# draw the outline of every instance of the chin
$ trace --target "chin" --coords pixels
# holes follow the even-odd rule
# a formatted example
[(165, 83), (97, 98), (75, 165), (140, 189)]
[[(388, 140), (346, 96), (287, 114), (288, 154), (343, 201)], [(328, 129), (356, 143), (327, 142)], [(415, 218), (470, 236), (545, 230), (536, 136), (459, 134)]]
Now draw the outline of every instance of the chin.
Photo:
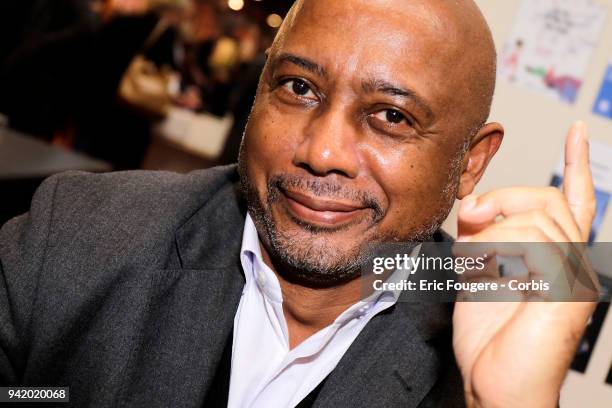
[(360, 275), (362, 265), (365, 261), (359, 248), (352, 247), (348, 248), (340, 247), (324, 238), (305, 239), (301, 240), (291, 239), (287, 240), (282, 235), (278, 234), (271, 239), (271, 250), (274, 258), (282, 264), (283, 268), (277, 268), (279, 273), (287, 280), (307, 286), (314, 287), (328, 287), (340, 285), (356, 278)]
[(362, 265), (365, 261), (362, 245), (367, 242), (365, 230), (357, 225), (336, 229), (310, 225), (283, 217), (279, 219), (275, 217), (275, 221), (267, 229), (266, 246), (274, 262), (279, 264), (276, 269), (287, 280), (304, 285), (314, 287), (329, 287), (345, 283), (359, 276)]

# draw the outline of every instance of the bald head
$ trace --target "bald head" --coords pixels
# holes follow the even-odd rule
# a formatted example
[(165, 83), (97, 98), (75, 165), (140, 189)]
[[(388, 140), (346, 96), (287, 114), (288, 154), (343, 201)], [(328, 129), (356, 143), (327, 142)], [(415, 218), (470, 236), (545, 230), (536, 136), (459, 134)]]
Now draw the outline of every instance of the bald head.
[(335, 285), (355, 277), (361, 263), (360, 250), (368, 243), (426, 240), (445, 220), (456, 197), (461, 198), (472, 191), (501, 141), (503, 130), (493, 124), (482, 125), (488, 117), (495, 81), (495, 53), (489, 30), (478, 8), (470, 1), (436, 0), (298, 0), (287, 17), (270, 51), (244, 138), (240, 156), (241, 178), (251, 213), (265, 248), (292, 278), (315, 285)]
[[(428, 52), (432, 67), (437, 61), (443, 73), (441, 85), (449, 88), (456, 97), (448, 101), (455, 109), (460, 107), (464, 116), (466, 129), (472, 134), (485, 123), (489, 115), (496, 83), (496, 50), (490, 29), (480, 10), (473, 0), (345, 0), (341, 2), (332, 2), (325, 0), (296, 0), (279, 31), (270, 53), (277, 52), (300, 24), (313, 24), (332, 17), (336, 24), (329, 26), (330, 30), (341, 30), (343, 25), (359, 24), (357, 20), (366, 22), (376, 20), (382, 24), (396, 22), (399, 29), (411, 36), (421, 36), (432, 41), (432, 46)], [(374, 36), (382, 34), (376, 29), (376, 24), (362, 24), (364, 36)], [(414, 19), (422, 22), (429, 30), (411, 23)], [(390, 46), (389, 52), (398, 52)], [(333, 44), (321, 44), (321, 46), (333, 46)], [(410, 60), (406, 60), (406, 65), (410, 64)]]

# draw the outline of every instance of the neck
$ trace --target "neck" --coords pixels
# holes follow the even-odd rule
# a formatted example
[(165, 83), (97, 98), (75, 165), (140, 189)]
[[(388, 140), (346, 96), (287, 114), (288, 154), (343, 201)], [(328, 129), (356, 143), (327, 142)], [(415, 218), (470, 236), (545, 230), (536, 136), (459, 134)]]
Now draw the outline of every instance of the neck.
[(361, 299), (361, 283), (359, 279), (355, 279), (341, 285), (329, 288), (311, 288), (288, 281), (277, 271), (264, 246), (260, 244), (264, 261), (275, 273), (279, 281), (283, 298), (283, 310), (289, 334), (289, 345), (292, 350), (313, 334), (333, 323), (337, 317)]

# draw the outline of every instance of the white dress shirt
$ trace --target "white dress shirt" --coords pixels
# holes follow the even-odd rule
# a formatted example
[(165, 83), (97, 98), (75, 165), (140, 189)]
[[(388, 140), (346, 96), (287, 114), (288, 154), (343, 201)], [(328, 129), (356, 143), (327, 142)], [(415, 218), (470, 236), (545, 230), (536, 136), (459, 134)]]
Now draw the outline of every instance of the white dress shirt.
[[(347, 309), (330, 325), (312, 335), (292, 350), (289, 345), (289, 335), (282, 305), (283, 301), (280, 284), (275, 274), (263, 261), (258, 235), (251, 217), (247, 215), (243, 236), (241, 252), (241, 261), (246, 281), (235, 317), (234, 324), (230, 387), (228, 404), (229, 408), (248, 407), (267, 408), (296, 406), (333, 370), (351, 344), (372, 317), (393, 305), (397, 300), (399, 292), (377, 292)], [(406, 279), (408, 272), (398, 270), (387, 281)]]

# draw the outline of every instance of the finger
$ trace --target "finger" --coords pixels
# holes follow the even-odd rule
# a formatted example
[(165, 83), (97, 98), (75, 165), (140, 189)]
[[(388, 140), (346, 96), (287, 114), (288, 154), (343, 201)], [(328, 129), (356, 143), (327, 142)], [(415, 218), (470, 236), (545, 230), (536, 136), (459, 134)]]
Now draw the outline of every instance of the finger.
[[(514, 215), (504, 219), (476, 234), (459, 238), (453, 247), (453, 253), (457, 256), (465, 256), (473, 258), (482, 257), (486, 259), (491, 259), (498, 255), (515, 255), (516, 250), (521, 250), (517, 244), (511, 242), (517, 239), (527, 242), (555, 242), (559, 248), (564, 254), (568, 254), (571, 248), (570, 240), (557, 223), (545, 211), (538, 210)], [(538, 232), (533, 230), (534, 228), (541, 230)], [(498, 274), (496, 267), (493, 272)], [(504, 246), (510, 248), (502, 248)]]
[[(515, 278), (507, 278), (493, 277), (485, 275), (477, 276), (475, 275), (471, 277), (461, 277), (459, 280), (462, 289), (457, 292), (456, 302), (485, 302), (489, 303), (500, 302), (507, 302), (520, 303), (525, 300), (525, 295), (523, 291), (509, 289), (512, 285), (509, 281), (514, 280), (519, 281)], [(496, 289), (487, 289), (482, 286), (478, 289), (470, 290), (470, 285), (479, 284), (497, 284)]]
[(490, 213), (475, 207), (479, 207), (479, 196), (475, 194), (470, 194), (461, 200), (458, 212), (458, 237), (466, 235), (471, 235), (484, 229), (495, 222), (495, 218)]
[(551, 187), (544, 188), (514, 187), (495, 190), (479, 196), (469, 196), (464, 204), (460, 207), (458, 216), (459, 236), (471, 235), (493, 224), (500, 216), (507, 217), (526, 212), (543, 210), (550, 215), (572, 242), (582, 242), (581, 232), (567, 203), (565, 196), (557, 188)]
[[(508, 238), (506, 229), (522, 230), (526, 235), (518, 238), (523, 239), (530, 238), (527, 234), (531, 234), (531, 242), (540, 238), (535, 232), (531, 231), (532, 227), (538, 228), (545, 236), (547, 241), (559, 243), (566, 243), (570, 242), (569, 238), (556, 222), (545, 212), (541, 210), (536, 210), (507, 217), (484, 230), (471, 236), (466, 236), (459, 238), (453, 247), (453, 251), (456, 256), (460, 255), (465, 256), (476, 257), (481, 256), (490, 257), (494, 256), (497, 252), (488, 252), (486, 248), (496, 248), (487, 246), (487, 240), (492, 243), (507, 242), (500, 239), (502, 236)], [(569, 250), (570, 246), (566, 245), (558, 245), (566, 254)]]
[[(523, 227), (508, 227), (496, 224), (484, 230), (467, 238), (462, 239), (453, 246), (453, 253), (456, 257), (481, 258), (487, 260), (487, 266), (483, 271), (489, 276), (500, 276), (501, 272), (499, 268), (497, 256), (522, 257), (530, 256), (530, 261), (526, 261), (523, 267), (525, 276), (532, 273), (540, 263), (536, 258), (538, 247), (545, 247), (544, 251), (549, 252), (549, 247), (556, 246), (543, 231), (536, 227), (531, 226)], [(463, 273), (472, 277), (479, 274), (477, 270)], [(552, 264), (548, 264), (548, 268), (555, 269)], [(546, 243), (537, 246), (537, 242)], [(554, 248), (555, 252), (559, 252), (559, 248)]]
[(589, 236), (596, 208), (596, 199), (592, 176), (589, 161), (589, 146), (586, 125), (584, 122), (577, 122), (570, 131), (566, 142), (565, 155), (565, 162), (563, 191), (571, 211), (581, 233), (582, 240), (587, 241)]
[(548, 237), (550, 241), (557, 242), (570, 242), (569, 238), (565, 232), (555, 220), (548, 213), (543, 210), (534, 210), (529, 212), (512, 215), (500, 221), (496, 224), (501, 228), (523, 228), (534, 227), (538, 228)]
[[(489, 267), (492, 260), (500, 261), (499, 256), (521, 257), (524, 262), (524, 276), (545, 279), (550, 285), (549, 293), (542, 293), (539, 297), (546, 299), (581, 301), (598, 299), (600, 291), (596, 276), (580, 245), (569, 243), (548, 242), (546, 234), (534, 227), (525, 227), (521, 228), (505, 227), (496, 224), (483, 231), (470, 237), (468, 241), (456, 243), (453, 247), (453, 252), (456, 257), (483, 258), (491, 261), (487, 262), (487, 268), (481, 271), (476, 269), (465, 272), (464, 275), (471, 278), (480, 274), (490, 276), (501, 275), (494, 269)], [(510, 266), (510, 276), (519, 276), (511, 271), (518, 272), (522, 276), (521, 268), (516, 269), (511, 262), (508, 266), (503, 260), (504, 267)], [(526, 236), (531, 237), (531, 242), (519, 242)], [(504, 242), (493, 242), (497, 238)]]
[[(567, 267), (567, 258), (568, 248), (560, 248), (558, 243), (546, 242), (546, 235), (541, 231), (533, 227), (522, 228), (502, 227), (495, 225), (472, 237), (469, 243), (459, 244), (453, 252), (466, 256), (474, 256), (472, 246), (476, 246), (480, 257), (483, 251), (495, 267), (491, 270), (504, 267), (504, 274), (500, 269), (496, 276), (528, 282), (536, 279), (540, 284), (535, 285), (531, 284), (519, 289), (523, 292), (526, 299), (535, 298), (542, 300), (569, 300), (573, 294), (574, 275), (571, 269)], [(505, 270), (509, 266), (513, 269), (512, 264), (508, 265), (506, 259), (502, 260), (503, 257), (521, 258), (524, 272), (518, 269), (520, 275)], [(469, 278), (479, 277), (479, 270), (473, 270), (467, 274)], [(526, 236), (531, 236), (535, 238), (533, 242), (519, 242)], [(492, 242), (491, 237), (503, 237), (505, 242)], [(491, 277), (491, 273), (487, 267), (486, 276)]]
[[(502, 243), (509, 242), (553, 242), (540, 228), (532, 225), (521, 228), (516, 228), (506, 227), (506, 225), (500, 222), (490, 226), (479, 232), (468, 236), (466, 235), (462, 236), (455, 241), (459, 243), (466, 242), (489, 242), (493, 243), (498, 242)], [(518, 231), (523, 234), (522, 236), (517, 234)]]

